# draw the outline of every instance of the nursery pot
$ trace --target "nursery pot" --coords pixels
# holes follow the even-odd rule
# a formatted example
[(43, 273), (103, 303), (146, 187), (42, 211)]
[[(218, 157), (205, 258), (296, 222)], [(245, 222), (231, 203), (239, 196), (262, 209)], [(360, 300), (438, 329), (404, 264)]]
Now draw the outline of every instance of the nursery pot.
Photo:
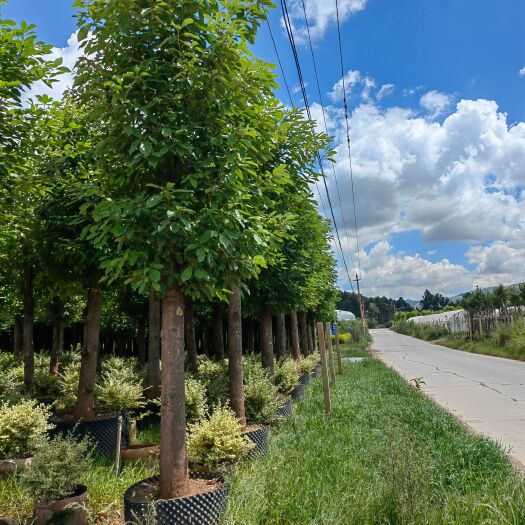
[(87, 512), (85, 506), (87, 499), (87, 487), (83, 485), (78, 485), (74, 493), (69, 497), (50, 503), (34, 502), (33, 525), (45, 525), (53, 523), (58, 523), (61, 525), (85, 525), (87, 521)]
[[(50, 431), (50, 436), (53, 437), (57, 435), (66, 435), (70, 432), (79, 441), (88, 436), (92, 441), (97, 451), (104, 455), (114, 455), (117, 447), (118, 419), (117, 415), (100, 417), (90, 420), (82, 420), (78, 422), (71, 420), (53, 421), (55, 428)], [(122, 444), (124, 447), (127, 443), (127, 436), (122, 434)]]
[(29, 467), (32, 461), (32, 456), (27, 458), (23, 458), (0, 460), (0, 476), (6, 474), (13, 472), (17, 470), (23, 470)]
[(124, 462), (129, 461), (142, 460), (147, 462), (153, 464), (157, 462), (159, 457), (159, 446), (152, 444), (147, 444), (145, 445), (132, 445), (125, 447), (121, 448), (120, 455), (122, 461)]
[(306, 388), (305, 384), (297, 384), (293, 389), (290, 394), (291, 398), (293, 402), (297, 402), (303, 399), (305, 394), (305, 390)]
[(284, 417), (288, 416), (292, 414), (292, 402), (290, 397), (288, 397), (281, 407), (277, 410), (277, 415), (280, 416)]
[[(228, 490), (222, 479), (219, 480), (221, 484), (212, 490), (185, 497), (165, 500), (143, 501), (136, 497), (143, 487), (158, 485), (160, 477), (156, 476), (139, 482), (128, 488), (124, 495), (124, 522), (140, 525), (148, 525), (152, 523), (159, 525), (217, 525), (221, 516), (226, 507)], [(190, 473), (192, 479), (210, 480), (218, 478), (211, 475)]]
[(257, 456), (262, 456), (266, 454), (268, 450), (269, 444), (269, 432), (270, 426), (259, 425), (255, 428), (249, 429), (242, 434), (247, 437), (253, 442), (255, 446), (247, 453), (246, 458), (250, 459)]
[(299, 381), (302, 385), (306, 385), (311, 381), (312, 377), (310, 373), (306, 373), (300, 376)]

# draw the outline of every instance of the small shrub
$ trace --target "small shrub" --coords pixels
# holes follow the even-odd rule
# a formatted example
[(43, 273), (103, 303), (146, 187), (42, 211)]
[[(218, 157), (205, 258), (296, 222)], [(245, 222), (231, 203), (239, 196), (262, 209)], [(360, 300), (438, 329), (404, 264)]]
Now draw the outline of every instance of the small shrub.
[(312, 361), (311, 356), (311, 355), (304, 357), (297, 361), (296, 362), (297, 371), (299, 376), (310, 373), (315, 365)]
[[(344, 344), (349, 343), (352, 338), (351, 334), (349, 333), (342, 333), (340, 334), (339, 335), (339, 340), (340, 344)], [(332, 341), (334, 345), (335, 343), (335, 336), (332, 336)]]
[(95, 403), (98, 409), (103, 411), (114, 412), (122, 408), (129, 410), (145, 407), (144, 392), (141, 375), (132, 359), (127, 359), (119, 357), (110, 357), (105, 360), (102, 365), (102, 369), (99, 381), (95, 386)]
[(5, 403), (0, 406), (0, 458), (5, 459), (23, 458), (31, 455), (38, 449), (47, 431), (54, 427), (48, 421), (50, 414), (49, 410), (44, 405), (40, 404), (33, 400), (28, 400), (12, 405)]
[(243, 376), (246, 419), (252, 423), (269, 424), (277, 419), (277, 411), (282, 403), (278, 398), (278, 389), (271, 380), (267, 370), (262, 367), (260, 360), (258, 356), (251, 355), (245, 357), (243, 363)]
[(66, 497), (72, 494), (90, 466), (91, 460), (91, 447), (88, 439), (80, 442), (75, 441), (72, 436), (62, 437), (58, 436), (42, 445), (34, 457), (30, 468), (21, 474), (21, 480), (27, 491), (31, 494), (35, 501), (50, 503)]
[(187, 422), (192, 423), (203, 418), (206, 413), (206, 388), (203, 383), (196, 379), (189, 377), (185, 379), (185, 392), (186, 412)]
[(285, 357), (276, 363), (274, 380), (276, 385), (280, 392), (285, 393), (289, 393), (298, 382), (299, 376), (297, 366), (295, 360), (290, 357)]
[(72, 412), (76, 403), (78, 390), (80, 371), (80, 362), (71, 362), (70, 364), (64, 367), (62, 372), (59, 377), (59, 391), (55, 405), (59, 412), (68, 413)]
[(209, 405), (221, 404), (227, 401), (229, 394), (229, 381), (227, 360), (220, 362), (214, 362), (204, 356), (199, 356), (199, 370), (198, 377), (204, 384), (206, 388), (206, 393), (208, 404)]
[(49, 374), (50, 356), (46, 353), (40, 352), (35, 355), (35, 396), (38, 398), (55, 398), (59, 393), (59, 377)]
[(192, 464), (206, 467), (211, 469), (236, 463), (254, 446), (242, 433), (241, 425), (231, 410), (223, 406), (217, 406), (212, 415), (194, 424), (189, 425), (188, 450), (188, 458)]
[(5, 370), (0, 370), (0, 403), (16, 404), (22, 401), (25, 396), (24, 392), (23, 371), (22, 367), (22, 375), (18, 374), (17, 368), (8, 368)]

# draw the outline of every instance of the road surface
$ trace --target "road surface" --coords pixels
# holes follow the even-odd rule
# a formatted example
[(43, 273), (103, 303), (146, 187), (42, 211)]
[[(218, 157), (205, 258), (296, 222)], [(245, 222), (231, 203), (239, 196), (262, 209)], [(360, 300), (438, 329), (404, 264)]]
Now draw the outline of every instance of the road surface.
[(525, 463), (525, 363), (502, 358), (473, 354), (440, 346), (384, 329), (370, 330), (373, 337), (372, 351), (377, 357), (400, 373), (408, 380), (421, 377), (426, 384), (422, 386), (423, 390), (438, 403), (457, 416), (474, 431), (489, 436), (503, 445), (523, 470)]

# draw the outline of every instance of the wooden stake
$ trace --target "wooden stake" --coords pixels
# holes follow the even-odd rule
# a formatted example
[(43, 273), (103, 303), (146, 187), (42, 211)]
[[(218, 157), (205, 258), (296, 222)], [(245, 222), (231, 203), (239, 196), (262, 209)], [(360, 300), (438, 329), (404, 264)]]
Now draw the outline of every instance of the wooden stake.
[(338, 326), (336, 322), (335, 328), (336, 352), (337, 352), (338, 372), (339, 375), (342, 375), (343, 370), (342, 369), (342, 363), (340, 347), (339, 334)]
[(322, 373), (323, 389), (325, 412), (328, 416), (331, 412), (330, 389), (328, 375), (325, 346), (323, 323), (319, 322), (317, 325), (317, 329), (319, 341), (319, 347), (321, 358), (321, 367)]
[(328, 357), (328, 361), (330, 377), (331, 384), (335, 386), (336, 378), (334, 362), (332, 346), (331, 333), (331, 322), (325, 323), (326, 329), (326, 346)]

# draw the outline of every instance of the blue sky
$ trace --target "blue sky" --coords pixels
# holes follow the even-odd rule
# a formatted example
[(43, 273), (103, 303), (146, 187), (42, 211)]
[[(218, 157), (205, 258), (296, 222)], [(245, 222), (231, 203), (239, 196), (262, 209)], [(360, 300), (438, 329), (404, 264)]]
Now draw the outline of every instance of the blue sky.
[[(339, 0), (348, 95), (350, 103), (357, 213), (361, 244), (361, 271), (365, 293), (419, 298), (425, 288), (449, 294), (480, 286), (525, 280), (522, 269), (525, 265), (525, 198), (525, 68), (525, 13), (524, 0), (507, 0), (497, 3), (487, 0)], [(346, 259), (356, 261), (347, 155), (341, 101), (340, 75), (334, 0), (305, 0), (328, 120), (336, 151), (336, 168), (344, 210), (335, 205), (336, 218), (341, 226)], [(38, 36), (61, 49), (56, 52), (73, 61), (77, 51), (69, 36), (76, 30), (70, 0), (10, 0), (3, 13), (10, 18), (36, 23)], [(304, 30), (300, 0), (288, 0), (299, 45), (299, 53), (314, 116), (322, 116)], [(280, 8), (275, 8), (269, 18), (290, 87), (297, 89), (297, 78), (287, 38), (282, 28)], [(262, 26), (254, 50), (256, 55), (273, 63), (277, 61), (266, 26)], [(332, 200), (337, 201), (333, 176), (328, 169)], [(344, 275), (340, 270), (340, 286), (349, 288)], [(294, 103), (301, 105), (300, 93), (294, 94)], [(288, 104), (284, 89), (277, 94)]]

